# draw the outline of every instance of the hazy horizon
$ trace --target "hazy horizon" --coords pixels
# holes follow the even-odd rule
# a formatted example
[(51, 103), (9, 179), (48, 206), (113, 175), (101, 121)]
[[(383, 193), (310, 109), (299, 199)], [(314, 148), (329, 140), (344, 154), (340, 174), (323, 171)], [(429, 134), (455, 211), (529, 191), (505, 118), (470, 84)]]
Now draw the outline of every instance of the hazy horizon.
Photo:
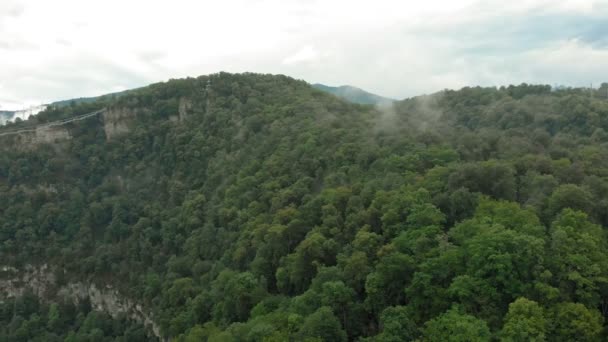
[(319, 1), (233, 0), (221, 2), (189, 1), (167, 4), (133, 1), (126, 3), (115, 0), (83, 3), (73, 0), (60, 0), (55, 2), (7, 0), (0, 5), (0, 110), (12, 110), (65, 99), (95, 96), (138, 87), (172, 78), (203, 75), (220, 71), (283, 74), (309, 82), (334, 86), (351, 85), (382, 96), (400, 99), (450, 88), (457, 89), (466, 86), (497, 86), (522, 83), (560, 85), (579, 87), (597, 86), (608, 78), (608, 3), (591, 0), (569, 1), (528, 0), (515, 3), (470, 0), (452, 1), (429, 0), (422, 4), (385, 0), (371, 4), (360, 1)]

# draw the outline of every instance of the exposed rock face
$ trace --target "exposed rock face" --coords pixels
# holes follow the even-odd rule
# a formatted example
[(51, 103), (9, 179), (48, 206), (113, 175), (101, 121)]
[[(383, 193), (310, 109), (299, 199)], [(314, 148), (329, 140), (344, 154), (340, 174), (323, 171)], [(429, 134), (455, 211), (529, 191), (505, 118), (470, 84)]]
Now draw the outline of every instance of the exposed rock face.
[(51, 298), (50, 292), (54, 291), (50, 287), (56, 284), (56, 280), (54, 275), (45, 264), (39, 268), (35, 268), (29, 265), (28, 265), (22, 275), (19, 278), (19, 270), (11, 267), (2, 266), (2, 277), (0, 280), (0, 298), (20, 297), (29, 289), (38, 296), (45, 299)]
[[(77, 117), (71, 120), (42, 125), (43, 126), (22, 129), (15, 132), (6, 132), (0, 136), (5, 136), (16, 146), (21, 149), (30, 149), (42, 144), (47, 144), (60, 145), (59, 143), (71, 140), (72, 136), (64, 124), (102, 113), (103, 121), (103, 126), (107, 141), (109, 141), (116, 137), (127, 133), (131, 130), (130, 126), (139, 114), (137, 113), (146, 114), (149, 110), (144, 109), (138, 111), (128, 108), (123, 107), (119, 108), (104, 109), (94, 112), (86, 114), (81, 118)], [(191, 112), (193, 105), (191, 100), (183, 97), (179, 101), (177, 113), (169, 117), (169, 120), (182, 122)]]
[[(21, 184), (15, 187), (26, 194), (31, 195), (38, 193), (52, 194), (56, 194), (59, 192), (56, 185), (54, 184), (45, 184), (47, 185), (40, 184), (33, 186), (29, 186)], [(2, 270), (1, 268), (0, 271)]]
[(93, 282), (69, 282), (63, 285), (58, 284), (54, 270), (45, 265), (38, 267), (28, 265), (22, 271), (6, 266), (0, 267), (0, 299), (22, 296), (29, 289), (45, 302), (60, 298), (69, 300), (77, 303), (82, 300), (88, 299), (93, 309), (105, 312), (115, 318), (122, 314), (144, 325), (159, 339), (164, 340), (157, 325), (149, 314), (138, 304), (123, 296), (109, 285), (99, 287)]
[(66, 142), (72, 139), (72, 137), (66, 127), (58, 126), (43, 126), (30, 131), (24, 132), (17, 135), (6, 137), (14, 143), (7, 145), (17, 149), (26, 150), (32, 149), (42, 144), (53, 144), (59, 146), (61, 142)]
[(51, 127), (41, 127), (36, 129), (35, 135), (36, 139), (35, 144), (48, 143), (53, 143), (58, 142), (64, 140), (68, 140), (72, 138), (68, 130), (64, 127), (56, 126)]
[(74, 298), (76, 301), (88, 298), (94, 310), (106, 312), (114, 318), (121, 314), (125, 314), (130, 318), (142, 324), (153, 332), (155, 336), (161, 339), (160, 329), (148, 315), (144, 311), (142, 307), (129, 299), (122, 297), (118, 291), (107, 285), (99, 289), (94, 283), (87, 284), (79, 282), (69, 283), (59, 288), (56, 295), (61, 298)]
[(104, 128), (106, 138), (108, 141), (115, 137), (130, 132), (129, 123), (132, 119), (136, 117), (136, 113), (130, 109), (124, 108), (115, 108), (106, 110), (103, 114)]
[(170, 115), (169, 120), (173, 122), (182, 121), (188, 116), (192, 108), (192, 101), (186, 98), (182, 97), (179, 102), (178, 111), (179, 112), (175, 115)]
[(188, 99), (184, 98), (180, 98), (179, 108), (178, 109), (179, 117), (180, 121), (182, 121), (188, 116), (188, 112), (192, 109), (192, 101)]

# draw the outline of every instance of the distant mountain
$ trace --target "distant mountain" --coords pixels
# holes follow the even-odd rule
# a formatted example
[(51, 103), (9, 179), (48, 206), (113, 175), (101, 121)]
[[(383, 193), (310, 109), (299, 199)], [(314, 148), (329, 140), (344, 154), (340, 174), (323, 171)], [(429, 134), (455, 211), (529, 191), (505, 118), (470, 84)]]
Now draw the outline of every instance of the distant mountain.
[(376, 104), (384, 102), (391, 102), (395, 100), (384, 97), (371, 93), (359, 88), (347, 85), (337, 87), (329, 86), (316, 83), (318, 84), (313, 84), (313, 87), (320, 90), (333, 94), (350, 102), (360, 104)]

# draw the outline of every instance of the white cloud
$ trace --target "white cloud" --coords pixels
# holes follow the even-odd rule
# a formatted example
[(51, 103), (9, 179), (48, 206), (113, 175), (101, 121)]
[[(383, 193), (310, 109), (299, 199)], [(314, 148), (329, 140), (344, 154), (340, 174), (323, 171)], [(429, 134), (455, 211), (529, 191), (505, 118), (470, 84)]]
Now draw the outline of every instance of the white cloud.
[(282, 61), (283, 64), (288, 65), (292, 65), (297, 64), (314, 62), (318, 60), (320, 56), (319, 52), (312, 46), (305, 46), (294, 54), (287, 57)]
[[(355, 85), (388, 96), (400, 98), (450, 87), (528, 82), (552, 82), (561, 77), (559, 84), (588, 84), (587, 77), (608, 79), (608, 64), (602, 60), (607, 48), (591, 41), (608, 29), (608, 7), (599, 0), (526, 0), (509, 2), (494, 0), (437, 0), (415, 1), (379, 0), (374, 2), (353, 0), (236, 0), (208, 1), (182, 0), (173, 2), (132, 0), (81, 1), (75, 0), (1, 0), (0, 6), (0, 105), (9, 108), (74, 97), (91, 96), (177, 77), (192, 76), (220, 71), (283, 73), (312, 82)], [(583, 66), (575, 61), (589, 61)]]

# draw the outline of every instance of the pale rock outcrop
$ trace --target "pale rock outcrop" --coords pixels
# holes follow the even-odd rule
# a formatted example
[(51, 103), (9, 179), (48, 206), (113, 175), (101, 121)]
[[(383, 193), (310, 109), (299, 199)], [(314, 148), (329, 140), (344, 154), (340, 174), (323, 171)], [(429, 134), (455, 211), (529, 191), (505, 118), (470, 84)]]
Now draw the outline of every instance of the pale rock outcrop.
[(169, 120), (173, 122), (180, 122), (184, 120), (189, 114), (192, 108), (192, 101), (186, 98), (182, 97), (179, 102), (178, 109), (178, 113), (169, 117)]
[(37, 267), (28, 264), (22, 271), (9, 266), (0, 266), (0, 302), (3, 298), (20, 297), (28, 290), (37, 295), (41, 300), (46, 302), (61, 298), (77, 303), (88, 298), (94, 310), (105, 312), (115, 318), (122, 314), (142, 324), (152, 332), (158, 339), (165, 340), (162, 336), (159, 327), (154, 321), (151, 315), (139, 304), (121, 295), (118, 290), (109, 285), (99, 286), (92, 282), (70, 282), (60, 285), (55, 275), (57, 271), (44, 264)]
[(180, 121), (182, 121), (189, 115), (189, 111), (191, 111), (192, 107), (192, 101), (188, 99), (184, 98), (180, 98), (179, 106), (178, 111)]
[(40, 127), (36, 129), (35, 136), (35, 144), (50, 143), (54, 143), (65, 140), (70, 140), (71, 136), (68, 130), (64, 127), (54, 126), (49, 127)]
[(132, 119), (136, 117), (136, 112), (132, 110), (125, 108), (113, 108), (106, 110), (103, 114), (104, 130), (108, 141), (115, 137), (130, 132), (129, 124)]
[(8, 137), (12, 142), (8, 144), (4, 144), (2, 147), (13, 146), (9, 148), (15, 148), (21, 150), (31, 150), (42, 144), (52, 144), (57, 146), (61, 146), (63, 142), (67, 142), (73, 138), (67, 128), (59, 126), (41, 126), (34, 130), (28, 131), (12, 136)]

